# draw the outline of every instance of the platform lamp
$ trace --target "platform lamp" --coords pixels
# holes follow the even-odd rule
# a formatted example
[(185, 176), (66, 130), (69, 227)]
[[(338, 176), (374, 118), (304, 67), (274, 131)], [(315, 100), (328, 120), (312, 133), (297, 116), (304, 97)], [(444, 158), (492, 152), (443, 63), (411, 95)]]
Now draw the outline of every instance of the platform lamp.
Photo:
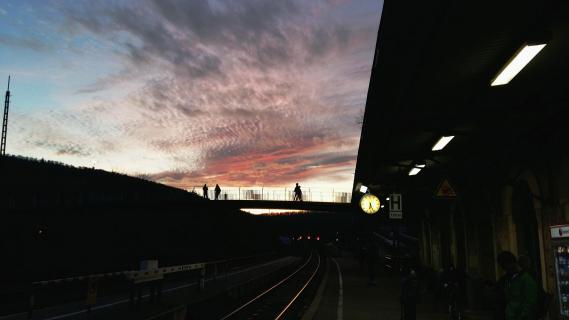
[(411, 166), (411, 168), (408, 173), (409, 176), (413, 176), (418, 174), (421, 170), (425, 168), (426, 166), (425, 162), (417, 162)]
[(528, 36), (526, 41), (518, 48), (507, 62), (503, 66), (492, 80), (491, 82), (491, 86), (499, 86), (507, 84), (533, 60), (546, 46), (551, 40), (551, 32), (542, 30), (540, 31), (535, 31)]

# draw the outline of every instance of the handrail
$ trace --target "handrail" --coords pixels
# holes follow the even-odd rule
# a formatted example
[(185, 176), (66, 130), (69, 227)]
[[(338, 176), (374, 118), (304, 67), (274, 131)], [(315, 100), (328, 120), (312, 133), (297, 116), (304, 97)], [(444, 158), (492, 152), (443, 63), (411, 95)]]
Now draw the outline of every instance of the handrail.
[[(220, 200), (249, 200), (294, 201), (296, 200), (294, 188), (290, 187), (279, 187), (249, 186), (245, 187), (241, 186), (235, 187), (223, 187), (217, 199)], [(344, 203), (350, 203), (352, 194), (351, 191), (340, 189), (330, 188), (308, 187), (301, 187), (302, 195), (302, 200), (308, 202), (321, 202)], [(203, 190), (203, 186), (189, 186), (186, 190), (205, 197)], [(207, 198), (211, 199), (215, 199), (215, 186), (208, 186), (207, 194)]]

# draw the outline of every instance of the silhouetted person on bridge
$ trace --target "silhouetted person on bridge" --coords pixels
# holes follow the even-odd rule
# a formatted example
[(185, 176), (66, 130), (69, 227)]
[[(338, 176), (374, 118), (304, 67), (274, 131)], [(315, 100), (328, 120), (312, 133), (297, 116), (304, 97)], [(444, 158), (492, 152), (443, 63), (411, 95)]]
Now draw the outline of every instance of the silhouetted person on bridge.
[(216, 186), (214, 190), (215, 190), (215, 200), (218, 200), (219, 196), (221, 192), (221, 190), (218, 184), (216, 184)]
[(302, 201), (302, 193), (301, 188), (297, 182), (296, 185), (294, 189), (294, 200), (297, 201)]
[(204, 184), (203, 189), (202, 187), (203, 191), (203, 196), (204, 198), (209, 199), (208, 194), (208, 189), (207, 184)]

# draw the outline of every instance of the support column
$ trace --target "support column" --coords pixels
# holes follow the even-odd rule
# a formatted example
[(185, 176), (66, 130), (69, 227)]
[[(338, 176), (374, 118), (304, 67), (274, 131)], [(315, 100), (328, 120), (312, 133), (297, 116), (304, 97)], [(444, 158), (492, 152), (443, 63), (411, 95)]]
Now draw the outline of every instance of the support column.
[(502, 213), (497, 219), (496, 230), (496, 236), (498, 247), (498, 253), (505, 250), (511, 251), (514, 255), (518, 255), (517, 240), (517, 235), (515, 225), (513, 219), (512, 196), (513, 198), (513, 186), (507, 185), (502, 187), (501, 193)]

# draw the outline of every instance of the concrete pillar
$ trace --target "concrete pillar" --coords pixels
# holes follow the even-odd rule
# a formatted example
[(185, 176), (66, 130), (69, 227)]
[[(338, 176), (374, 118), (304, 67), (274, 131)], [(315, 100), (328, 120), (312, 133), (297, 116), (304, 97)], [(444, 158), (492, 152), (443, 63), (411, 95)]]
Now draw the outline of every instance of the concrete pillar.
[(501, 251), (506, 250), (511, 251), (514, 255), (518, 255), (517, 239), (517, 235), (515, 225), (513, 219), (513, 208), (512, 204), (513, 192), (514, 189), (512, 185), (507, 185), (502, 187), (502, 212), (503, 218), (502, 225), (499, 231), (500, 235), (500, 247)]
[(562, 218), (563, 216), (564, 221), (569, 221), (569, 182), (568, 184), (569, 178), (569, 155), (566, 155), (561, 162), (559, 175), (557, 175), (558, 179), (557, 184), (558, 187), (559, 201), (561, 212)]
[(456, 211), (453, 206), (450, 210), (449, 215), (450, 235), (450, 251), (451, 259), (450, 259), (454, 266), (457, 266), (458, 259), (457, 258), (457, 246), (455, 224), (455, 220), (454, 216)]
[(430, 241), (431, 245), (431, 254), (430, 258), (432, 267), (433, 269), (438, 270), (442, 268), (441, 244), (440, 233), (440, 226), (436, 223), (431, 223), (430, 225), (431, 234), (430, 232), (431, 237)]
[(428, 225), (425, 220), (422, 220), (421, 223), (421, 263), (426, 266), (431, 266), (430, 255), (429, 257), (430, 251), (430, 247), (429, 238), (431, 237), (428, 237), (427, 233), (430, 233), (428, 229), (427, 231)]

